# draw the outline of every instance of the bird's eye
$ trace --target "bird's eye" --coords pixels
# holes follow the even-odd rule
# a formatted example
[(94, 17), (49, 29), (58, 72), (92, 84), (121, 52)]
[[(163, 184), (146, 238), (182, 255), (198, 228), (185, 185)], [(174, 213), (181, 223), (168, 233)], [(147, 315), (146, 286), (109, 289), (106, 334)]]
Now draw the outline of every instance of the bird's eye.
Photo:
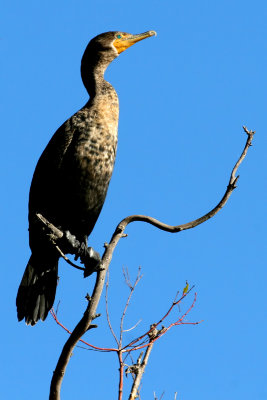
[(121, 39), (123, 37), (121, 35), (117, 35), (117, 39)]

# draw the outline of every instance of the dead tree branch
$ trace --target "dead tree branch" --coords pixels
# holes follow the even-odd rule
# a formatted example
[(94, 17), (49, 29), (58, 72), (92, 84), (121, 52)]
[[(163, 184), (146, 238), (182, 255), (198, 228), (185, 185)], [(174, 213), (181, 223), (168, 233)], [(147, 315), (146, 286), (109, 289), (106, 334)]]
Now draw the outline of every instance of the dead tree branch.
[(174, 226), (166, 224), (156, 219), (149, 216), (139, 215), (135, 215), (129, 216), (122, 220), (117, 227), (115, 233), (115, 235), (117, 230), (123, 232), (128, 224), (137, 221), (149, 223), (159, 229), (172, 233), (177, 233), (189, 229), (191, 229), (201, 224), (214, 216), (221, 210), (228, 200), (234, 189), (237, 187), (236, 184), (239, 178), (236, 173), (240, 165), (244, 159), (251, 144), (255, 133), (254, 131), (249, 131), (244, 125), (243, 129), (248, 136), (244, 149), (240, 157), (236, 163), (231, 173), (229, 182), (226, 190), (221, 200), (213, 209), (203, 216), (197, 219), (187, 223), (179, 225)]
[[(89, 301), (83, 316), (64, 345), (51, 381), (50, 394), (49, 400), (60, 400), (60, 391), (63, 378), (73, 350), (79, 340), (90, 328), (92, 320), (95, 316), (100, 297), (103, 289), (106, 273), (111, 261), (113, 253), (120, 239), (125, 236), (124, 232), (128, 224), (139, 221), (151, 224), (157, 228), (168, 232), (175, 233), (180, 232), (184, 230), (193, 228), (211, 218), (225, 205), (231, 194), (236, 187), (238, 176), (235, 175), (239, 166), (245, 157), (250, 146), (255, 132), (249, 131), (246, 127), (242, 127), (248, 136), (243, 152), (235, 165), (232, 171), (226, 191), (220, 202), (213, 209), (203, 216), (190, 222), (180, 225), (172, 226), (159, 221), (149, 216), (137, 215), (128, 216), (119, 223), (115, 230), (109, 243), (105, 246), (105, 250), (100, 263), (100, 269), (97, 273), (93, 294)], [(57, 242), (64, 234), (52, 224), (40, 215), (37, 216), (50, 232), (52, 241), (58, 246)]]

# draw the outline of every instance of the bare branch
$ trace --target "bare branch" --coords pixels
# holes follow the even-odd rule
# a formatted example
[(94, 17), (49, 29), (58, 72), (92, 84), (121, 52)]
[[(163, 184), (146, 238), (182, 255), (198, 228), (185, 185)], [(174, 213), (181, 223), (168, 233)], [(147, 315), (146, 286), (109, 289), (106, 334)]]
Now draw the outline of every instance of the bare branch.
[(242, 127), (248, 136), (244, 149), (240, 157), (234, 167), (231, 174), (228, 186), (224, 195), (221, 200), (213, 209), (203, 216), (199, 218), (188, 223), (183, 224), (174, 226), (166, 224), (152, 217), (141, 215), (135, 215), (129, 216), (122, 220), (117, 227), (116, 231), (117, 230), (123, 233), (127, 225), (133, 222), (137, 221), (149, 223), (159, 229), (172, 233), (177, 233), (189, 229), (191, 229), (201, 224), (216, 215), (223, 207), (226, 203), (234, 189), (236, 188), (236, 184), (239, 176), (236, 177), (235, 175), (239, 166), (244, 159), (247, 153), (248, 149), (251, 145), (253, 139), (254, 131), (248, 131), (247, 127)]
[[(100, 265), (100, 269), (97, 273), (95, 285), (92, 297), (81, 320), (80, 320), (65, 344), (55, 369), (51, 383), (49, 400), (60, 400), (60, 390), (65, 371), (71, 356), (73, 350), (79, 340), (89, 328), (94, 317), (100, 298), (103, 289), (106, 273), (112, 258), (113, 253), (119, 240), (125, 236), (124, 231), (128, 224), (137, 221), (146, 222), (162, 230), (173, 233), (180, 232), (184, 230), (193, 228), (211, 218), (224, 206), (235, 188), (238, 177), (235, 176), (238, 168), (245, 157), (250, 146), (255, 132), (248, 131), (246, 127), (242, 127), (248, 136), (244, 149), (240, 157), (234, 167), (231, 174), (228, 186), (224, 195), (219, 203), (209, 212), (203, 216), (191, 222), (180, 225), (172, 226), (159, 221), (152, 217), (140, 215), (134, 215), (124, 218), (117, 226), (109, 244), (105, 245), (105, 250)], [(39, 213), (38, 217), (50, 232), (50, 240), (57, 245), (57, 240), (63, 237), (63, 233), (43, 217)], [(147, 350), (152, 347), (153, 343), (148, 345)]]
[(104, 269), (97, 273), (96, 281), (92, 298), (88, 305), (84, 314), (82, 318), (78, 323), (74, 329), (72, 333), (66, 342), (64, 346), (58, 361), (55, 371), (54, 371), (51, 383), (49, 400), (60, 400), (60, 391), (62, 382), (65, 372), (67, 366), (71, 356), (73, 350), (77, 343), (80, 339), (88, 330), (95, 314), (97, 306), (99, 302), (105, 280), (106, 270)]

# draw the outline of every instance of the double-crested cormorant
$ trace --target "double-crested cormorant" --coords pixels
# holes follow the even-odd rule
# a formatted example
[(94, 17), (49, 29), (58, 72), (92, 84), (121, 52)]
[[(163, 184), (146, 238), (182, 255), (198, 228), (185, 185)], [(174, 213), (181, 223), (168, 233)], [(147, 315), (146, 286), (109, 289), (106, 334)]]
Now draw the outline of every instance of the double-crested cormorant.
[[(109, 32), (98, 35), (90, 41), (83, 55), (81, 65), (81, 74), (84, 85), (90, 95), (90, 99), (85, 106), (70, 118), (59, 128), (51, 139), (38, 161), (31, 184), (29, 200), (29, 242), (32, 253), (23, 276), (16, 299), (18, 320), (25, 319), (26, 324), (34, 325), (39, 319), (45, 320), (54, 302), (57, 282), (59, 254), (51, 242), (45, 240), (41, 233), (40, 223), (36, 222), (36, 214), (40, 213), (54, 225), (64, 232), (70, 232), (87, 250), (87, 238), (93, 229), (103, 205), (112, 173), (115, 159), (117, 144), (117, 132), (119, 107), (117, 94), (112, 85), (104, 80), (104, 73), (109, 64), (122, 52), (137, 42), (148, 37), (155, 35), (155, 31), (149, 31), (141, 34), (133, 35), (122, 32)], [(68, 252), (67, 246), (62, 251)]]

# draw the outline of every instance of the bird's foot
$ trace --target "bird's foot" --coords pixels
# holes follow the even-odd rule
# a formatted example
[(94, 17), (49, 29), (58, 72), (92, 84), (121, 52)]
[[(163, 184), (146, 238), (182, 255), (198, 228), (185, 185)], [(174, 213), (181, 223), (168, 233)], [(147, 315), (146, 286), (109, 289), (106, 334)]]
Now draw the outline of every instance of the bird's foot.
[(77, 240), (75, 236), (70, 233), (69, 231), (65, 231), (63, 239), (64, 241), (64, 248), (67, 248), (67, 252), (75, 255), (75, 261), (80, 257), (81, 263), (85, 265), (84, 276), (85, 278), (95, 272), (99, 271), (100, 267), (101, 258), (98, 252), (97, 252), (91, 247), (87, 247), (85, 243)]
[(83, 243), (81, 243), (79, 248), (75, 256), (76, 261), (78, 257), (79, 257), (81, 261), (84, 265), (85, 267), (84, 274), (84, 278), (88, 277), (90, 275), (94, 272), (96, 272), (100, 270), (100, 266), (101, 258), (98, 252), (95, 251), (92, 247), (88, 247)]
[(82, 244), (78, 241), (74, 235), (73, 235), (68, 231), (64, 231), (64, 235), (62, 239), (63, 243), (63, 247), (66, 252), (66, 253), (75, 254), (81, 245)]

